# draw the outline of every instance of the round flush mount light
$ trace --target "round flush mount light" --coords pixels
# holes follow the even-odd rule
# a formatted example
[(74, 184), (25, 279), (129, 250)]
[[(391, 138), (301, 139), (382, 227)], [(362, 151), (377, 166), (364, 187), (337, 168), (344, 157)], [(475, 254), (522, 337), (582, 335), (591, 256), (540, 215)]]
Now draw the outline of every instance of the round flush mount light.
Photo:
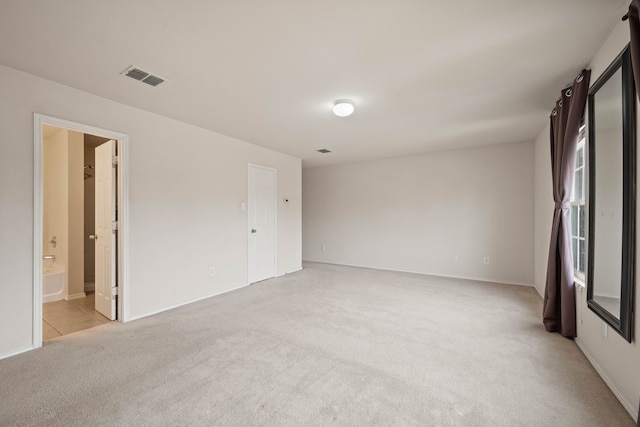
[(346, 117), (350, 115), (354, 112), (354, 102), (350, 100), (346, 99), (341, 99), (334, 102), (333, 112), (337, 116), (342, 117)]

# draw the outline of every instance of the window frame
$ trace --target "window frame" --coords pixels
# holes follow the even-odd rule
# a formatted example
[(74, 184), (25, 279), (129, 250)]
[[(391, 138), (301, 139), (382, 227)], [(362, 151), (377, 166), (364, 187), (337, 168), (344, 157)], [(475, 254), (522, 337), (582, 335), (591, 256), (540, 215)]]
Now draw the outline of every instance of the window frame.
[[(573, 263), (572, 264), (574, 280), (583, 286), (586, 282), (586, 260), (587, 250), (586, 227), (586, 193), (587, 189), (586, 176), (587, 163), (586, 152), (586, 124), (582, 119), (579, 130), (578, 143), (575, 150), (576, 161), (573, 173), (574, 182), (572, 186), (570, 202), (571, 232), (571, 243)], [(576, 176), (579, 172), (581, 176), (582, 187), (580, 200), (576, 198)], [(577, 234), (574, 234), (573, 213), (575, 208), (577, 208)], [(583, 255), (582, 271), (580, 268), (580, 244), (582, 241)], [(579, 166), (577, 160), (580, 150), (582, 150), (582, 164)], [(580, 230), (580, 208), (583, 213), (582, 230)]]

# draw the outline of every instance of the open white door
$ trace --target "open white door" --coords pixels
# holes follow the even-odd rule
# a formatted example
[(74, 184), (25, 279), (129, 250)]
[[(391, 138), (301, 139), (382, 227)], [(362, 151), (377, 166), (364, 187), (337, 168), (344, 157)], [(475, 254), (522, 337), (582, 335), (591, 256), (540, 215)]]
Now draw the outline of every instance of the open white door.
[(275, 194), (276, 170), (253, 165), (249, 165), (249, 187), (248, 214), (249, 218), (248, 259), (248, 280), (250, 284), (270, 278), (275, 277), (275, 232), (276, 228), (275, 207)]
[(116, 320), (116, 300), (115, 296), (116, 290), (116, 233), (114, 226), (116, 219), (116, 170), (114, 162), (116, 143), (113, 139), (95, 148), (95, 233), (94, 237), (95, 241), (95, 310), (111, 320)]

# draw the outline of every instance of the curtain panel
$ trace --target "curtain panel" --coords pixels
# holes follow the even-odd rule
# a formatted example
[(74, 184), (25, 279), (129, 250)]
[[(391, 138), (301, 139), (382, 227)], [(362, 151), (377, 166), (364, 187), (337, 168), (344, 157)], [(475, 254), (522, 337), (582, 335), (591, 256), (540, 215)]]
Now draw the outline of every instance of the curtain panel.
[(590, 71), (584, 70), (575, 79), (572, 86), (563, 90), (551, 114), (550, 138), (553, 194), (555, 205), (553, 217), (543, 309), (543, 322), (547, 331), (561, 333), (564, 337), (572, 338), (576, 336), (576, 317), (574, 275), (572, 258), (570, 204), (580, 123), (584, 112), (589, 87)]

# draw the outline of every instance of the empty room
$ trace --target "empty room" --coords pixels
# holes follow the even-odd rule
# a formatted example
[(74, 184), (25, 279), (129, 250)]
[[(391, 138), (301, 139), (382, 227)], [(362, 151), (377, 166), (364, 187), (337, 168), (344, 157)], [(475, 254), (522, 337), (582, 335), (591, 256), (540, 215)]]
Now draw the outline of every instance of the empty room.
[(302, 426), (640, 426), (640, 356), (637, 288), (637, 111), (640, 88), (640, 0), (440, 1), (170, 1), (2, 0), (0, 10), (0, 426), (137, 425)]

